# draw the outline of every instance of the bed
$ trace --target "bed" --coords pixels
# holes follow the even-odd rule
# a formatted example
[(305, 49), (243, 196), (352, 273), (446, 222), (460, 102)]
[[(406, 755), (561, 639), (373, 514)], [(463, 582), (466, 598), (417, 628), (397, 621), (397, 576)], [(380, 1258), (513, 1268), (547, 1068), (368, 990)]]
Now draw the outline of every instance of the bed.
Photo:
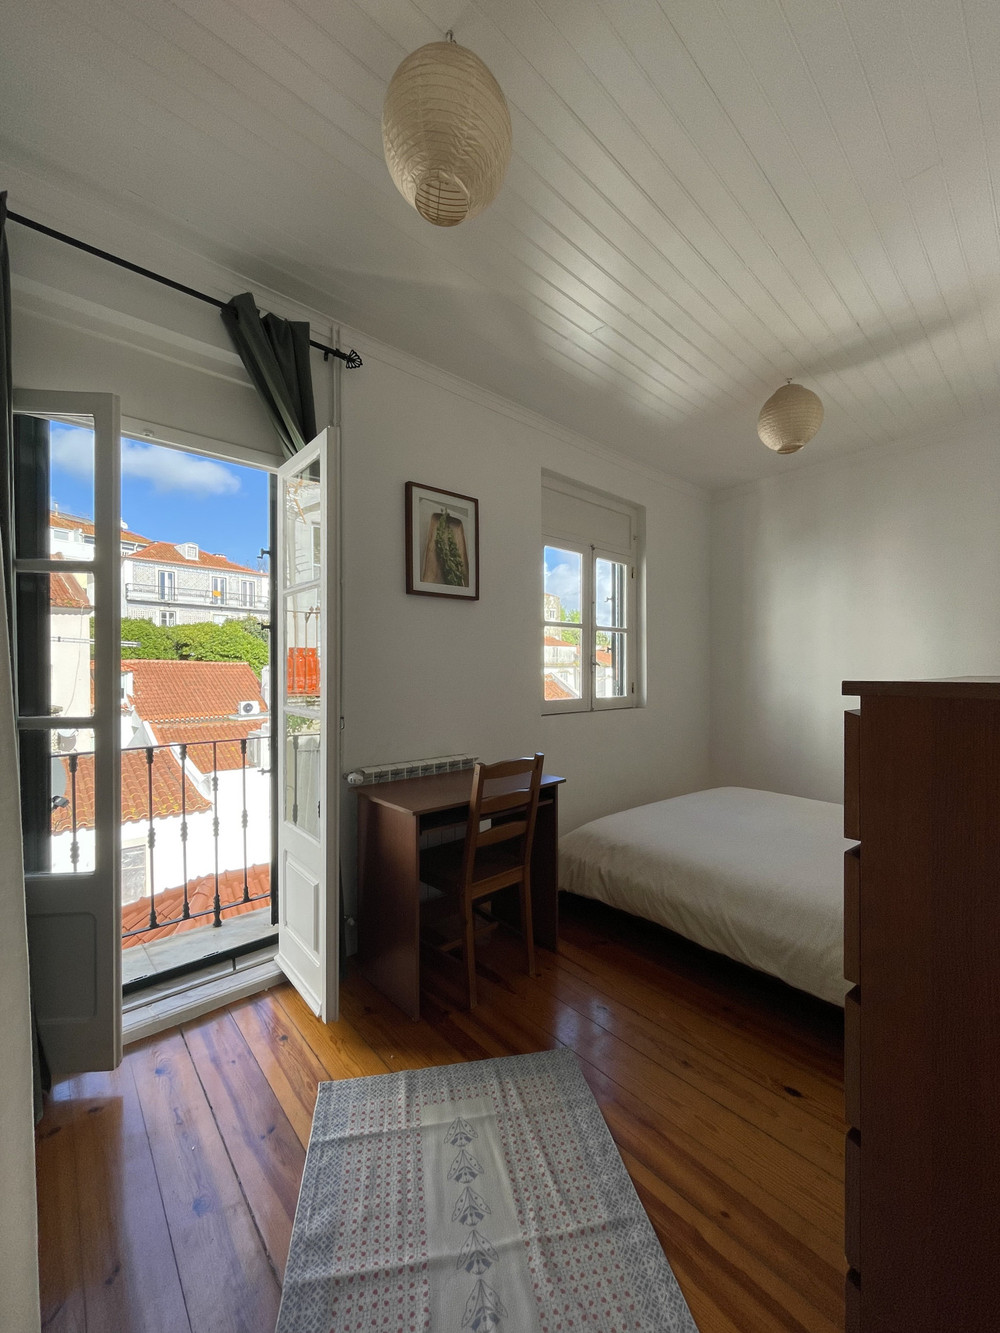
[(843, 807), (836, 804), (741, 787), (719, 787), (641, 806), (596, 819), (559, 839), (559, 887), (658, 923), (710, 949), (772, 975), (825, 1000), (842, 1005), (847, 987), (843, 977), (843, 853), (852, 843), (843, 837)]

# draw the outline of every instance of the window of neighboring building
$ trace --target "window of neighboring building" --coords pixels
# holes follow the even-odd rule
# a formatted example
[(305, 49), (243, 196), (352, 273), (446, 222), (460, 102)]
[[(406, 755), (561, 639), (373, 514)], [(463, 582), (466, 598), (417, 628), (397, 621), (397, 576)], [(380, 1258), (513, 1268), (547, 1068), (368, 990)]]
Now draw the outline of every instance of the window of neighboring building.
[(224, 603), (226, 599), (226, 595), (227, 581), (225, 577), (219, 576), (212, 576), (212, 599), (220, 603)]
[(167, 627), (172, 627), (176, 625), (176, 612), (163, 610), (159, 614), (159, 625)]
[(544, 712), (584, 711), (635, 706), (641, 702), (642, 641), (639, 626), (637, 584), (643, 516), (641, 507), (556, 477), (543, 479), (542, 509), (543, 519), (542, 695)]
[(121, 850), (121, 884), (123, 904), (134, 902), (146, 896), (147, 890), (147, 846), (144, 842), (128, 846), (123, 846)]
[(175, 592), (175, 575), (173, 571), (169, 570), (160, 570), (158, 573), (158, 594), (160, 600), (173, 600)]
[(225, 624), (228, 618), (227, 616), (220, 614), (213, 614), (212, 621), (216, 624)]
[(255, 603), (255, 590), (254, 581), (245, 579), (241, 581), (241, 603), (245, 606), (253, 606)]

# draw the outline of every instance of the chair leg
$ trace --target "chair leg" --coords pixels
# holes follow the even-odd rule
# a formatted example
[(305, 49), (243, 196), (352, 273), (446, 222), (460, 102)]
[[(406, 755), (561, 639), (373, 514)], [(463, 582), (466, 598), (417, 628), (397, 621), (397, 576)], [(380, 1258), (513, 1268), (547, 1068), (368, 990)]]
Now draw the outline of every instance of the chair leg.
[(532, 910), (530, 880), (526, 875), (520, 886), (519, 898), (520, 902), (521, 927), (525, 948), (527, 972), (529, 976), (535, 976)]
[(467, 976), (468, 1006), (470, 1010), (476, 1007), (477, 1001), (475, 957), (474, 945), (475, 931), (474, 913), (471, 902), (465, 902), (463, 914), (464, 934), (464, 952)]

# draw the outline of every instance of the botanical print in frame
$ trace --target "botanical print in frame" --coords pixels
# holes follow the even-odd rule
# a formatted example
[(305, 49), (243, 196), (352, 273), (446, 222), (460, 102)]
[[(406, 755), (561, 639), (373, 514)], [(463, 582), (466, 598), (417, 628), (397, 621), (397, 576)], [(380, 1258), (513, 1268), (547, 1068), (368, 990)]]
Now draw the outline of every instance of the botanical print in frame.
[(479, 596), (479, 557), (478, 502), (475, 498), (407, 481), (405, 491), (406, 521), (406, 593), (476, 600)]

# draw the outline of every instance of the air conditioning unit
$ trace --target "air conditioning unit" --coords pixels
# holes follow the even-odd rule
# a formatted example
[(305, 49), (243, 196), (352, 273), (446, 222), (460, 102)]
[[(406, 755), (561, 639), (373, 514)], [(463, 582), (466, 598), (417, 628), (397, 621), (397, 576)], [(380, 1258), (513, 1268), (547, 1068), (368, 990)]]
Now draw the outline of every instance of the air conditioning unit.
[(261, 710), (260, 702), (257, 700), (244, 700), (237, 703), (237, 713), (241, 716), (255, 716), (260, 714)]

